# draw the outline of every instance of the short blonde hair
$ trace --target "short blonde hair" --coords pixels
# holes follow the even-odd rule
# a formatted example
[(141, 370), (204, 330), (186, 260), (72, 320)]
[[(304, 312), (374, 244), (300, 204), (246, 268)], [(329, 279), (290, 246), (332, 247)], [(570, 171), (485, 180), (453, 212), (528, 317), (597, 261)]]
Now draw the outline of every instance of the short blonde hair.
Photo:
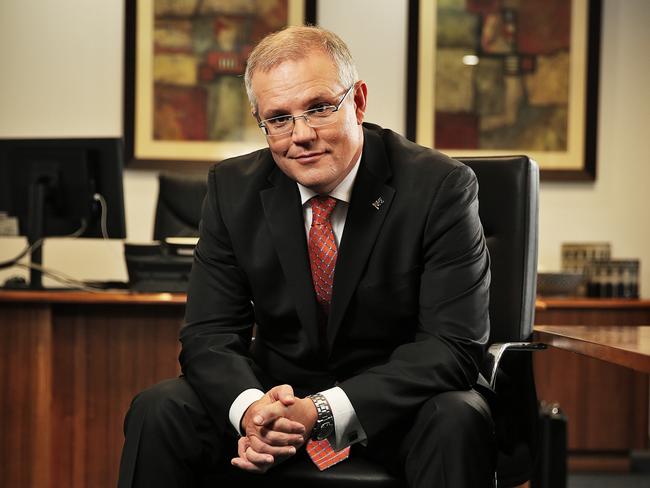
[(252, 88), (252, 77), (256, 71), (267, 72), (278, 65), (286, 61), (294, 61), (306, 58), (311, 52), (320, 51), (328, 55), (338, 70), (340, 80), (344, 87), (352, 86), (358, 79), (358, 72), (348, 48), (344, 41), (338, 36), (332, 32), (317, 26), (291, 26), (267, 36), (260, 41), (248, 57), (245, 75), (245, 84), (248, 97), (253, 108), (257, 112), (257, 101)]

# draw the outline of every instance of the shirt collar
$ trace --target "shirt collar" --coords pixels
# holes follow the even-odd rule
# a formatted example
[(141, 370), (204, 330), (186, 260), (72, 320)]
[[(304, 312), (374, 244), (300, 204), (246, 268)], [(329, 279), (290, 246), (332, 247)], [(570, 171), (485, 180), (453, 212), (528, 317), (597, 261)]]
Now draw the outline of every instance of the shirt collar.
[[(338, 200), (349, 203), (350, 201), (352, 190), (356, 177), (358, 171), (361, 158), (361, 154), (350, 171), (346, 176), (328, 195), (335, 198)], [(318, 195), (315, 191), (302, 185), (297, 183), (301, 198), (301, 204), (303, 205), (312, 198)]]

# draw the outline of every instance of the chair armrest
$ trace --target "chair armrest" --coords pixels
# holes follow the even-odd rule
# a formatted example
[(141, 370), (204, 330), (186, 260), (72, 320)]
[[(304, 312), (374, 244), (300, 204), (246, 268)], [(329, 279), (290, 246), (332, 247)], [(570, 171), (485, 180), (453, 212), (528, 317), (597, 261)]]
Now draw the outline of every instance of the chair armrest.
[(498, 367), (503, 355), (509, 351), (538, 351), (546, 349), (547, 345), (543, 343), (523, 342), (511, 342), (507, 343), (496, 343), (491, 345), (488, 350), (489, 377), (488, 379), (490, 388), (496, 392), (496, 383)]

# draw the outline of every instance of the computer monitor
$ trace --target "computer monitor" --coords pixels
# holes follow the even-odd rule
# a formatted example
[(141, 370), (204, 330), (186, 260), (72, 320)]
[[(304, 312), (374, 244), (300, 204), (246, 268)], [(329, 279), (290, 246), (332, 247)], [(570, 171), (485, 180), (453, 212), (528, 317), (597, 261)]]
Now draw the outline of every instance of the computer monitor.
[[(0, 139), (0, 211), (18, 220), (18, 234), (27, 237), (30, 245), (45, 237), (70, 235), (82, 229), (78, 237), (99, 237), (122, 238), (126, 237), (122, 182), (123, 151), (121, 138), (80, 138), (76, 139)], [(29, 288), (36, 289), (42, 288), (42, 275), (38, 269), (31, 268)], [(31, 254), (31, 262), (37, 265), (42, 263), (42, 247), (37, 245)]]

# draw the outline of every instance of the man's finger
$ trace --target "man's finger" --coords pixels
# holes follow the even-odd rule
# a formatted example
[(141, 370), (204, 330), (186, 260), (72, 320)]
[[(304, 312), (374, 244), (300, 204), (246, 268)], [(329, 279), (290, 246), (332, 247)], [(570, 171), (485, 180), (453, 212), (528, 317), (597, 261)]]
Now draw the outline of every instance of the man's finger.
[(257, 409), (253, 418), (254, 423), (259, 426), (268, 425), (280, 418), (285, 416), (287, 412), (287, 407), (279, 401), (274, 401), (273, 403), (261, 406)]
[(240, 458), (251, 463), (261, 469), (264, 469), (273, 464), (275, 460), (272, 454), (266, 453), (260, 450), (259, 451), (253, 447), (254, 443), (259, 448), (264, 448), (265, 444), (258, 439), (247, 437), (242, 437), (238, 442), (238, 453)]
[(246, 450), (250, 445), (250, 439), (247, 437), (241, 437), (238, 441), (237, 448), (238, 454), (240, 458), (245, 459), (245, 454)]
[(232, 459), (231, 462), (232, 465), (238, 468), (252, 473), (256, 473), (260, 474), (264, 473), (268, 470), (268, 466), (260, 467), (243, 458), (238, 457)]
[(289, 419), (285, 417), (282, 417), (273, 422), (273, 423), (269, 428), (274, 431), (280, 432), (288, 434), (292, 434), (305, 435), (305, 427), (302, 423), (295, 421)]
[(289, 457), (295, 455), (296, 451), (296, 446), (287, 444), (279, 445), (271, 445), (256, 437), (251, 435), (250, 439), (250, 446), (255, 452), (260, 453), (269, 454), (275, 458), (282, 457)]
[(293, 388), (287, 384), (282, 384), (274, 387), (268, 391), (268, 394), (273, 401), (280, 401), (283, 405), (287, 406), (294, 405), (295, 399)]
[(250, 440), (246, 437), (242, 437), (238, 440), (237, 449), (238, 453), (238, 457), (231, 459), (231, 464), (236, 467), (243, 470), (251, 472), (261, 472), (261, 470), (253, 464), (247, 459), (245, 454), (246, 450), (250, 444)]
[[(263, 458), (261, 463), (259, 457), (255, 455), (255, 451), (250, 448), (251, 444), (250, 439), (246, 437), (241, 437), (238, 442), (238, 457), (231, 459), (231, 464), (240, 469), (254, 473), (265, 473), (273, 463), (274, 461), (268, 462), (269, 458), (267, 457)], [(252, 455), (252, 460), (250, 456), (250, 455)]]
[(268, 429), (262, 427), (259, 434), (261, 440), (267, 444), (274, 446), (284, 446), (291, 445), (298, 447), (302, 445), (304, 441), (304, 434), (289, 434)]
[(246, 459), (252, 463), (260, 468), (269, 467), (273, 464), (275, 460), (273, 456), (269, 454), (256, 452), (253, 448), (249, 446), (245, 452)]

